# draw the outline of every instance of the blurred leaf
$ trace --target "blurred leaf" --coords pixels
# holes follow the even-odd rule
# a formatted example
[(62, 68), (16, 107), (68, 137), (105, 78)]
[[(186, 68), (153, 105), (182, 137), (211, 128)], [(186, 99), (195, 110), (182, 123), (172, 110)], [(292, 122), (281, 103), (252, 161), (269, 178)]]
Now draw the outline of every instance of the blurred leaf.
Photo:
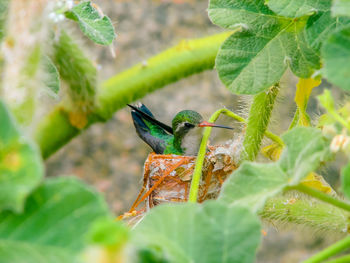
[(46, 87), (49, 95), (55, 98), (56, 98), (58, 93), (60, 89), (60, 82), (59, 73), (56, 67), (52, 61), (48, 56), (43, 56), (42, 58), (42, 62), (44, 69), (44, 80), (43, 80)]
[(166, 259), (166, 257), (162, 251), (159, 247), (152, 247), (148, 246), (150, 247), (140, 249), (137, 251), (138, 263), (146, 263), (144, 262), (151, 263), (170, 263), (170, 261)]
[(71, 124), (79, 129), (84, 128), (87, 123), (87, 114), (92, 111), (95, 105), (95, 100), (97, 85), (97, 71), (91, 60), (85, 55), (83, 51), (66, 32), (62, 31), (58, 42), (54, 46), (53, 60), (58, 69), (61, 78), (68, 86), (68, 92), (70, 99), (69, 112)]
[(282, 190), (285, 186), (297, 184), (308, 174), (316, 169), (320, 163), (330, 156), (329, 143), (322, 135), (321, 131), (317, 129), (308, 127), (297, 127), (283, 134), (282, 138), (286, 145), (278, 162), (273, 163), (263, 164), (247, 162), (243, 163), (229, 178), (224, 184), (219, 199), (226, 203), (242, 205), (246, 206), (255, 211), (262, 208), (267, 198), (274, 196)]
[(10, 0), (1, 0), (0, 3), (0, 41), (4, 39), (3, 38), (5, 34), (5, 29), (8, 12), (8, 8)]
[(280, 144), (274, 143), (273, 144), (263, 147), (261, 151), (263, 155), (273, 161), (277, 161), (279, 159), (282, 152), (283, 148)]
[(107, 207), (101, 196), (74, 178), (67, 178), (62, 177), (48, 180), (30, 195), (26, 203), (25, 209), (23, 213), (19, 215), (9, 212), (4, 212), (0, 214), (0, 251), (6, 251), (6, 253), (0, 253), (0, 262), (5, 263), (24, 262), (28, 263), (35, 262), (74, 262), (74, 257), (83, 247), (85, 234), (89, 228), (90, 224), (99, 217), (105, 217), (109, 215)]
[(103, 218), (94, 222), (89, 231), (87, 236), (89, 244), (99, 245), (107, 247), (117, 248), (125, 244), (129, 237), (129, 229), (120, 221), (116, 221), (110, 218)]
[(37, 245), (35, 244), (30, 244), (26, 242), (2, 240), (0, 242), (0, 259), (2, 263), (60, 263), (73, 262), (72, 255), (63, 249), (55, 247)]
[(299, 81), (296, 86), (297, 88), (295, 97), (295, 101), (297, 105), (299, 113), (299, 117), (298, 124), (302, 126), (310, 126), (310, 118), (307, 113), (306, 111), (307, 107), (307, 104), (313, 88), (318, 86), (321, 84), (321, 80), (316, 80), (312, 78), (305, 79), (301, 78), (300, 77)]
[(326, 78), (332, 83), (345, 90), (350, 91), (350, 27), (341, 30), (334, 33), (329, 37), (325, 43), (322, 48), (322, 52), (324, 60), (324, 69), (323, 71)]
[(103, 263), (109, 263), (124, 262), (124, 248), (128, 241), (130, 233), (128, 228), (120, 221), (116, 221), (115, 219), (109, 217), (107, 218), (102, 218), (93, 223), (87, 235), (87, 239), (88, 245), (85, 249), (81, 255), (82, 262), (87, 263)]
[(342, 191), (347, 198), (350, 199), (350, 163), (347, 164), (347, 165), (342, 168), (341, 175), (342, 187)]
[(332, 15), (337, 16), (350, 16), (350, 0), (333, 0), (332, 5), (331, 12), (332, 10)]
[(256, 249), (260, 242), (260, 223), (258, 218), (247, 209), (242, 207), (227, 206), (215, 201), (210, 201), (203, 204), (191, 204), (160, 206), (153, 209), (145, 217), (136, 227), (134, 231), (134, 242), (142, 247), (147, 246), (160, 247), (168, 256), (169, 262), (199, 262), (203, 263), (208, 262), (227, 262), (236, 263), (254, 262)]
[(334, 99), (333, 98), (330, 91), (331, 90), (325, 89), (323, 93), (322, 94), (318, 96), (318, 98), (322, 106), (328, 111), (335, 111)]
[(308, 15), (322, 11), (329, 11), (331, 4), (330, 0), (292, 0), (294, 1), (286, 0), (265, 0), (270, 9), (276, 13), (282, 16), (290, 17), (291, 18), (295, 18), (303, 16)]
[(13, 118), (10, 113), (6, 108), (5, 104), (0, 99), (0, 184), (0, 210), (9, 209), (17, 212), (21, 212), (26, 198), (30, 193), (39, 183), (44, 175), (41, 157), (40, 153), (36, 146), (28, 139), (22, 135)]
[(350, 18), (344, 17), (336, 18), (331, 16), (331, 14), (328, 10), (328, 12), (321, 12), (314, 15), (309, 18), (305, 30), (306, 40), (310, 46), (319, 52), (320, 49), (324, 42), (328, 37), (329, 35), (338, 30), (345, 27), (350, 24)]
[(67, 18), (74, 20), (78, 22), (80, 28), (85, 35), (93, 41), (98, 44), (105, 45), (110, 45), (115, 38), (116, 37), (113, 26), (110, 19), (106, 16), (100, 15), (98, 11), (92, 6), (91, 2), (81, 2), (70, 10), (65, 13)]
[(290, 67), (294, 74), (299, 77), (306, 78), (310, 77), (314, 70), (319, 68), (319, 58), (316, 52), (306, 43), (305, 34), (303, 30), (306, 24), (306, 19), (300, 19), (296, 20), (284, 18), (273, 13), (265, 6), (263, 0), (258, 1), (220, 0), (211, 0), (209, 6), (209, 15), (213, 23), (225, 28), (235, 28), (240, 27), (242, 32), (235, 33), (228, 38), (222, 45), (218, 53), (216, 60), (216, 66), (219, 76), (222, 81), (232, 92), (240, 94), (255, 94), (260, 93), (279, 81), (288, 66)]

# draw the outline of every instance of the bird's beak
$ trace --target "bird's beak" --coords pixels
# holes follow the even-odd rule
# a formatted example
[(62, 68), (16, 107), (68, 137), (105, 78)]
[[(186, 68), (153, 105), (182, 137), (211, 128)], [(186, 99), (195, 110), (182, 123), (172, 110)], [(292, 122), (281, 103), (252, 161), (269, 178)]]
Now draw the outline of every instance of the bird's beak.
[(210, 123), (206, 121), (202, 121), (202, 122), (198, 124), (198, 127), (213, 127), (220, 128), (231, 129), (233, 130), (234, 128), (226, 126), (214, 124), (215, 123)]

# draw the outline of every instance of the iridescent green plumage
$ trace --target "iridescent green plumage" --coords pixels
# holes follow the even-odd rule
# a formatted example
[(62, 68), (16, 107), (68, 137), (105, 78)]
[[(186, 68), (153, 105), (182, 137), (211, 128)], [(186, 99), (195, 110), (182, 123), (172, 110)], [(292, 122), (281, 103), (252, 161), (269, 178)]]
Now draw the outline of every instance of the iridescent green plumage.
[(195, 155), (197, 154), (198, 149), (201, 136), (200, 132), (200, 127), (209, 126), (233, 129), (229, 127), (216, 125), (205, 122), (203, 122), (202, 116), (197, 112), (190, 110), (185, 110), (178, 113), (172, 121), (172, 128), (156, 120), (152, 114), (145, 105), (141, 104), (137, 106), (128, 105), (132, 108), (132, 115), (135, 127), (138, 134), (157, 154)]

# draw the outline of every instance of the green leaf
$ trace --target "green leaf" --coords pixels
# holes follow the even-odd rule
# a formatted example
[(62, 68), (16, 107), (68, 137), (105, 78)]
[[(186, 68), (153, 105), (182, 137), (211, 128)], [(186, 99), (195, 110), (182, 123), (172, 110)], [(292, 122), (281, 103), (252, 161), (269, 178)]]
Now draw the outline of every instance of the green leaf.
[(37, 147), (29, 139), (22, 135), (22, 134), (17, 126), (13, 117), (7, 109), (4, 103), (0, 99), (0, 184), (0, 210), (9, 209), (17, 212), (21, 212), (26, 198), (30, 193), (39, 183), (44, 175), (42, 161), (40, 153)]
[(56, 98), (60, 88), (60, 82), (59, 73), (56, 67), (52, 61), (48, 56), (43, 56), (42, 58), (42, 62), (44, 69), (45, 74), (44, 77), (43, 81), (45, 85), (46, 89), (46, 90), (50, 96)]
[(235, 0), (231, 1), (225, 0), (210, 0), (209, 4), (208, 13), (209, 17), (213, 23), (223, 28), (234, 29), (238, 27), (242, 27), (249, 30), (249, 31), (258, 32), (262, 30), (266, 33), (270, 27), (273, 27), (279, 23), (279, 18), (270, 10), (265, 6), (264, 1)]
[(332, 15), (337, 16), (350, 16), (350, 0), (333, 0), (331, 9), (332, 13)]
[(322, 56), (324, 59), (324, 68), (323, 72), (328, 81), (341, 88), (348, 91), (350, 90), (350, 27), (345, 28), (332, 34), (327, 40), (323, 46), (321, 50)]
[(93, 41), (98, 44), (105, 45), (110, 45), (115, 38), (116, 37), (113, 26), (110, 19), (106, 16), (100, 15), (98, 11), (91, 5), (91, 2), (81, 2), (70, 10), (65, 13), (66, 17), (70, 19), (74, 20), (78, 22), (80, 28), (85, 35)]
[(331, 0), (291, 0), (293, 1), (287, 0), (266, 0), (267, 4), (271, 10), (280, 15), (286, 17), (295, 18), (313, 14), (322, 11), (329, 11), (331, 4)]
[(287, 68), (285, 61), (285, 51), (281, 44), (280, 37), (277, 30), (274, 36), (269, 38), (264, 37), (260, 37), (248, 31), (245, 31), (234, 34), (224, 41), (218, 53), (216, 60), (216, 67), (221, 80), (232, 92), (240, 94), (256, 94), (266, 89), (271, 86), (279, 80)]
[(342, 191), (347, 198), (350, 199), (350, 163), (347, 164), (347, 165), (342, 168), (341, 175), (342, 187)]
[(238, 170), (233, 173), (225, 183), (218, 199), (226, 203), (235, 204), (246, 206), (255, 211), (262, 208), (267, 198), (274, 196), (282, 190), (285, 186), (297, 184), (309, 173), (315, 170), (321, 162), (328, 158), (330, 154), (329, 147), (329, 142), (322, 136), (322, 132), (318, 129), (307, 127), (297, 127), (284, 134), (282, 138), (286, 145), (281, 157), (276, 163), (261, 164), (248, 162), (243, 163)]
[(209, 6), (209, 15), (213, 22), (225, 28), (230, 28), (241, 27), (242, 31), (234, 34), (223, 43), (218, 53), (216, 60), (216, 67), (220, 78), (223, 82), (232, 92), (240, 94), (256, 94), (261, 92), (278, 82), (289, 65), (294, 74), (299, 77), (306, 78), (310, 77), (314, 70), (319, 68), (319, 58), (316, 52), (307, 44), (305, 37), (304, 28), (306, 23), (305, 19), (294, 20), (285, 18), (277, 15), (268, 10), (263, 4), (263, 1), (245, 1), (211, 0)]
[(118, 249), (121, 246), (125, 244), (129, 237), (129, 229), (120, 221), (116, 221), (110, 218), (102, 218), (94, 222), (89, 231), (87, 237), (89, 243), (95, 245), (100, 245), (106, 247), (110, 247), (114, 249)]
[(163, 250), (168, 257), (169, 262), (199, 262), (203, 263), (208, 262), (238, 262), (236, 263), (254, 262), (256, 249), (260, 241), (260, 223), (257, 217), (246, 208), (233, 206), (227, 206), (215, 201), (210, 201), (203, 204), (191, 204), (160, 206), (152, 210), (146, 216), (136, 227), (134, 231), (134, 242), (141, 246), (151, 246)]
[[(66, 178), (62, 177), (53, 179), (47, 181), (30, 195), (26, 203), (25, 209), (23, 213), (19, 215), (9, 212), (4, 212), (0, 214), (0, 262), (4, 263), (23, 262), (74, 262), (73, 258), (83, 247), (85, 243), (85, 235), (91, 224), (99, 217), (105, 217), (109, 215), (107, 207), (101, 196), (74, 178)], [(69, 258), (71, 260), (63, 260)]]
[(0, 258), (1, 262), (6, 263), (60, 263), (73, 262), (72, 255), (68, 253), (63, 249), (47, 246), (43, 246), (34, 244), (30, 244), (30, 246), (27, 242), (13, 241), (6, 241), (0, 240)]
[(309, 45), (316, 50), (319, 51), (323, 42), (327, 39), (329, 35), (335, 31), (345, 27), (350, 24), (350, 19), (345, 17), (337, 18), (332, 17), (330, 12), (321, 12), (312, 16), (308, 19), (307, 24), (305, 30), (306, 35), (306, 39)]

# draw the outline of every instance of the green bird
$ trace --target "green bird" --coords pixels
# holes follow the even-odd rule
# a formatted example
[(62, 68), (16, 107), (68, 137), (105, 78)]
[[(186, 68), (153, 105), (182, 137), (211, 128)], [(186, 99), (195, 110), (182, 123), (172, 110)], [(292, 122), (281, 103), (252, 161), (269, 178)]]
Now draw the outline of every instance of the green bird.
[(176, 114), (172, 121), (172, 127), (169, 126), (155, 119), (152, 113), (143, 103), (135, 106), (127, 104), (132, 109), (131, 113), (136, 131), (139, 137), (151, 147), (156, 154), (170, 154), (192, 156), (197, 155), (202, 135), (201, 134), (201, 127), (212, 127), (229, 129), (233, 129), (233, 128), (203, 121), (202, 117), (198, 112), (190, 110), (184, 110)]

